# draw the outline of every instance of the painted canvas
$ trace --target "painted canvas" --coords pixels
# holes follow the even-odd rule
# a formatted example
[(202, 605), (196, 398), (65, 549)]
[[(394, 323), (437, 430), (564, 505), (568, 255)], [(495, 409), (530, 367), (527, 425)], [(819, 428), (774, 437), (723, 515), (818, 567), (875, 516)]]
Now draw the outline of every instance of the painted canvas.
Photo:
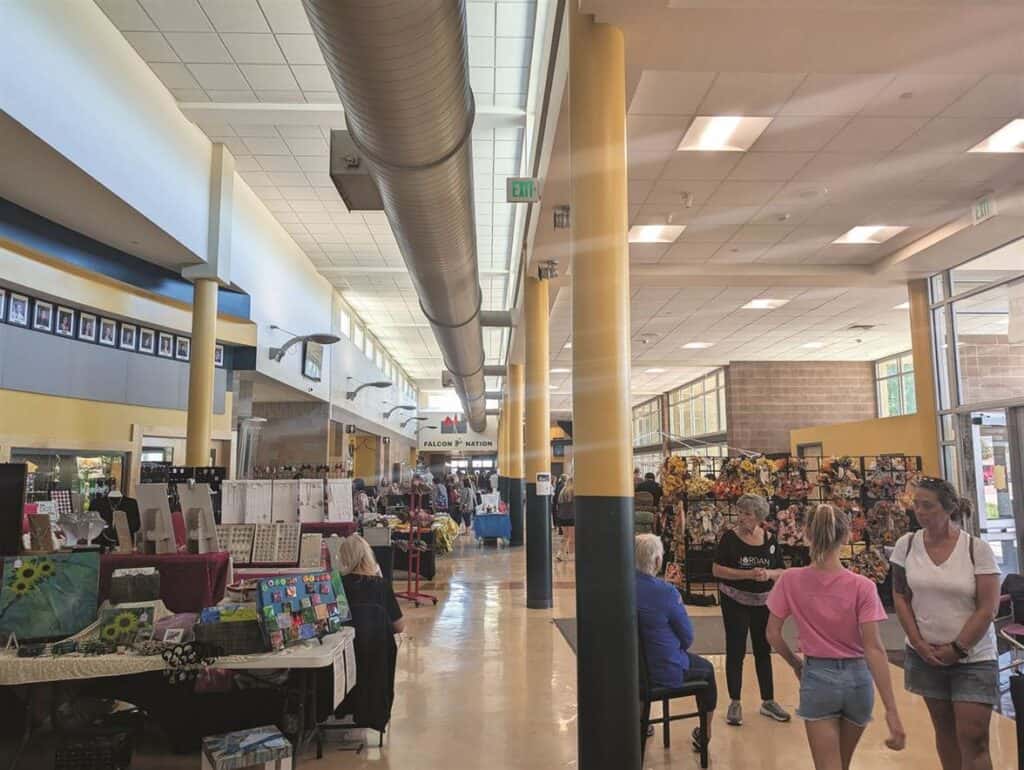
[(99, 563), (99, 552), (50, 553), (44, 556), (12, 556), (3, 558), (3, 574), (0, 589), (0, 632), (15, 632), (19, 641), (63, 639), (76, 633), (95, 621), (97, 614)]

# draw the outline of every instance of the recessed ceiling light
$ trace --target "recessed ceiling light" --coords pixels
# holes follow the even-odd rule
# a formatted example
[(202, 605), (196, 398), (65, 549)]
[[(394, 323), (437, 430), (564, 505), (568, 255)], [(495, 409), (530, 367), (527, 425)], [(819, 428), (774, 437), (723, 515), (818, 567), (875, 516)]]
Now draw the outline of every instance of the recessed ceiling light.
[(881, 244), (908, 228), (904, 226), (866, 225), (853, 227), (833, 242), (835, 244)]
[(572, 342), (568, 342), (564, 344), (564, 349), (570, 349), (573, 347)]
[(802, 345), (801, 348), (812, 349), (818, 349), (824, 347), (826, 343), (820, 342), (809, 342)]
[(558, 390), (558, 387), (560, 386), (554, 385), (549, 385), (549, 389), (552, 390)]
[(742, 306), (742, 309), (770, 310), (780, 308), (790, 301), (787, 299), (774, 299), (762, 298), (760, 299), (755, 299)]
[(645, 370), (645, 374), (659, 374), (667, 372), (662, 368), (649, 368)]
[(706, 342), (688, 342), (681, 347), (684, 349), (706, 349), (712, 347), (714, 343)]
[(693, 120), (677, 148), (678, 151), (725, 151), (742, 152), (748, 150), (772, 121), (770, 117), (721, 116), (698, 116)]
[(968, 151), (972, 153), (1019, 153), (1024, 152), (1024, 119), (1018, 118), (1011, 121)]
[(550, 370), (550, 374), (566, 374), (571, 372), (571, 369), (565, 368), (554, 368)]
[(681, 234), (685, 229), (685, 225), (634, 225), (629, 229), (628, 242), (633, 243), (671, 243), (678, 239)]
[(892, 308), (895, 310), (908, 310), (910, 306), (909, 301), (907, 301), (897, 305)]

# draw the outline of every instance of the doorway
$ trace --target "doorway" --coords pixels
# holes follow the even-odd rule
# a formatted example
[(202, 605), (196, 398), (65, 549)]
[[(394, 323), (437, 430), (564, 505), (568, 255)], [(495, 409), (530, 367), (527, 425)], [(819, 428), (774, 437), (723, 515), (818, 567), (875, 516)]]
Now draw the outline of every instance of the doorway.
[(1021, 425), (1024, 407), (981, 410), (970, 413), (970, 454), (973, 466), (969, 475), (973, 482), (964, 490), (975, 503), (979, 535), (991, 545), (1003, 574), (1018, 573), (1020, 564), (1020, 551), (1018, 539), (1018, 527), (1024, 515), (1019, 484), (1023, 451)]

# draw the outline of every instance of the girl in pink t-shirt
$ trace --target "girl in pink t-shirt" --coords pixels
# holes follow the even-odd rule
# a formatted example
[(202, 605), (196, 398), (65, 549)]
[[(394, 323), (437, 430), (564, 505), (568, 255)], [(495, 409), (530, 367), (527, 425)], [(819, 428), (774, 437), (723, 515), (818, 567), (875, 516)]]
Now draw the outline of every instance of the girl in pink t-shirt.
[[(873, 710), (875, 685), (885, 706), (890, 735), (885, 744), (897, 752), (905, 747), (905, 735), (895, 702), (886, 654), (877, 624), (887, 618), (873, 582), (844, 568), (839, 557), (840, 549), (848, 542), (850, 527), (847, 515), (827, 504), (818, 506), (807, 528), (806, 536), (813, 562), (811, 566), (785, 571), (773, 587), (766, 603), (771, 613), (766, 634), (772, 648), (790, 664), (800, 681), (800, 701), (797, 713), (804, 721), (816, 770), (846, 770)], [(781, 634), (784, 622), (791, 615), (797, 624), (803, 660), (791, 650)]]

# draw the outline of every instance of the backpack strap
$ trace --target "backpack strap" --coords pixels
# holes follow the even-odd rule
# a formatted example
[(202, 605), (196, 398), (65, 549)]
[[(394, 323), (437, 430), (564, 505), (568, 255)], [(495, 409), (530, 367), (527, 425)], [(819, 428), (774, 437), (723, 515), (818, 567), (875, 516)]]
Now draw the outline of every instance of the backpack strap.
[(972, 567), (976, 566), (975, 559), (975, 537), (968, 533), (969, 541), (969, 554)]

